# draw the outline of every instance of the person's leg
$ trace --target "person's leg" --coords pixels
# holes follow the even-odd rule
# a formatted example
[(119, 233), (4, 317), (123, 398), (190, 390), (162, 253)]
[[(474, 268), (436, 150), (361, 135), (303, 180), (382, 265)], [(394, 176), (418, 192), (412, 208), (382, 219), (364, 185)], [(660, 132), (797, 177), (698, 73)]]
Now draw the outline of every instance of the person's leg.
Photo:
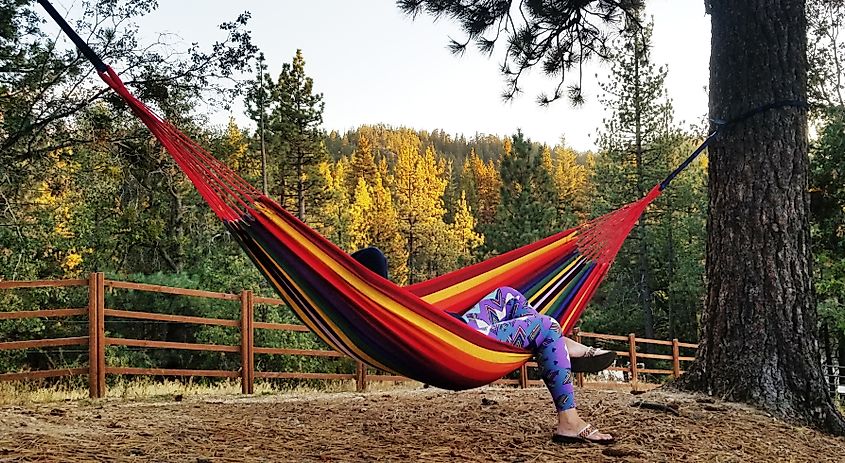
[(515, 289), (510, 287), (500, 287), (497, 290), (502, 300), (505, 301), (506, 309), (506, 318), (510, 319), (534, 315), (538, 315), (538, 313), (530, 304), (522, 293)]
[[(533, 350), (538, 361), (542, 377), (553, 398), (558, 414), (558, 423), (556, 434), (567, 436), (577, 436), (587, 425), (579, 416), (575, 407), (574, 393), (568, 352), (566, 348), (566, 339), (561, 334), (560, 325), (553, 319), (547, 316), (538, 314), (519, 291), (508, 287), (501, 287), (492, 292), (463, 314), (464, 320), (472, 327), (498, 339), (519, 347)], [(612, 439), (608, 434), (593, 433), (588, 437), (592, 440)]]
[(489, 335), (491, 327), (495, 324), (507, 318), (508, 314), (507, 309), (506, 288), (500, 288), (495, 290), (483, 298), (470, 309), (461, 316), (467, 324), (477, 330)]
[(553, 397), (553, 400), (558, 411), (574, 408), (575, 404), (569, 357), (557, 322), (549, 317), (537, 314), (533, 314), (502, 321), (492, 326), (489, 335), (507, 343), (530, 350), (534, 352), (542, 378)]
[[(515, 318), (503, 320), (492, 326), (489, 335), (512, 345), (532, 350), (535, 354), (542, 378), (552, 396), (558, 415), (558, 423), (556, 434), (567, 436), (576, 436), (588, 425), (579, 416), (576, 409), (569, 356), (566, 347), (565, 339), (561, 334), (560, 325), (553, 318), (535, 313)], [(595, 433), (589, 437), (593, 440), (602, 440), (612, 438), (606, 434)], [(513, 313), (520, 313), (521, 307), (514, 307)]]
[[(499, 297), (508, 300), (507, 307), (506, 319), (539, 314), (529, 303), (522, 293), (510, 287), (501, 287), (496, 290), (500, 295)], [(584, 345), (565, 336), (564, 338), (570, 358), (583, 357), (589, 354), (596, 355), (606, 353), (606, 350), (595, 348), (591, 351), (589, 346)]]

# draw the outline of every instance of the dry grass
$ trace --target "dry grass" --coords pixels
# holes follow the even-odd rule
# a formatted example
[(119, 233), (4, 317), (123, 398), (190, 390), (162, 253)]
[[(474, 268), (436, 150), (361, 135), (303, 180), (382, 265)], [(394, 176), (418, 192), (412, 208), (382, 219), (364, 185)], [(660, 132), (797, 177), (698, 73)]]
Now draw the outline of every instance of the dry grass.
[(84, 399), (88, 397), (88, 390), (73, 382), (63, 382), (47, 387), (39, 386), (29, 382), (2, 382), (0, 385), (0, 405), (20, 405), (32, 403), (38, 403), (55, 402)]
[[(195, 397), (237, 395), (241, 393), (241, 386), (239, 380), (218, 381), (212, 384), (175, 381), (157, 381), (144, 378), (132, 378), (118, 381), (107, 389), (107, 398), (137, 401), (179, 396), (184, 398)], [(41, 386), (32, 382), (10, 382), (0, 383), (0, 406), (9, 405), (19, 405), (74, 401), (88, 399), (89, 395), (87, 384), (72, 379), (47, 386)], [(262, 381), (256, 381), (254, 390), (256, 395), (264, 395), (284, 393), (302, 394), (324, 392), (331, 393), (355, 391), (355, 383), (351, 381), (325, 381), (318, 386), (301, 386), (289, 387)], [(371, 391), (386, 391), (418, 388), (421, 384), (414, 382), (403, 383), (385, 382), (370, 382), (367, 387)]]

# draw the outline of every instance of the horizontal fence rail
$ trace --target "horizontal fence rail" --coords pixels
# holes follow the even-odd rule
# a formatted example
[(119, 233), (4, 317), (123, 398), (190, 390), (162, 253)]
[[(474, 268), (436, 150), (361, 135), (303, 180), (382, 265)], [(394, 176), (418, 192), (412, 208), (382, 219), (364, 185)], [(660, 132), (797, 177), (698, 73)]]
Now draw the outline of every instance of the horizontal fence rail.
[[(88, 346), (88, 367), (0, 373), (0, 382), (82, 375), (88, 375), (90, 397), (97, 398), (106, 396), (106, 375), (140, 375), (194, 377), (240, 378), (243, 394), (253, 394), (255, 379), (332, 380), (352, 380), (359, 391), (365, 390), (369, 382), (380, 381), (395, 382), (414, 381), (408, 378), (376, 370), (356, 360), (353, 373), (302, 372), (296, 371), (255, 371), (255, 357), (261, 355), (276, 355), (329, 358), (348, 358), (345, 354), (332, 350), (255, 346), (255, 330), (298, 333), (311, 332), (305, 325), (255, 321), (255, 305), (282, 306), (285, 302), (279, 298), (260, 297), (247, 290), (237, 293), (225, 293), (104, 279), (104, 273), (92, 273), (88, 279), (22, 281), (0, 281), (0, 290), (39, 288), (88, 287), (88, 308), (56, 308), (0, 313), (0, 320), (19, 320), (39, 318), (87, 317), (88, 336), (0, 342), (0, 350), (31, 349), (71, 346)], [(639, 380), (642, 374), (678, 377), (682, 372), (681, 363), (694, 361), (694, 355), (681, 355), (681, 349), (695, 350), (698, 344), (641, 338), (631, 334), (626, 336), (576, 331), (572, 335), (576, 341), (592, 344), (601, 343), (626, 348), (616, 351), (620, 364), (607, 368), (610, 382), (601, 382), (603, 386), (646, 389), (654, 386)], [(136, 291), (235, 302), (239, 304), (239, 319), (215, 318), (157, 313), (152, 311), (125, 310), (105, 307), (105, 289)], [(238, 371), (170, 368), (143, 368), (107, 365), (106, 346), (118, 346), (141, 349), (169, 349), (240, 354)], [(110, 323), (125, 320), (226, 327), (237, 329), (239, 333), (237, 344), (230, 345), (138, 339), (109, 336), (105, 329), (107, 319)], [(526, 387), (544, 384), (538, 379), (532, 379), (531, 370), (537, 368), (536, 362), (528, 362), (517, 370), (516, 376), (503, 378), (494, 383)], [(662, 362), (671, 368), (645, 368), (643, 360)], [(586, 380), (584, 375), (579, 373), (576, 378), (579, 386), (597, 384)], [(656, 353), (661, 349), (670, 353)]]
[[(88, 336), (19, 341), (8, 341), (0, 342), (0, 351), (9, 350), (39, 349), (49, 347), (61, 347), (81, 345), (88, 345), (90, 341)], [(89, 313), (87, 308), (64, 308), (60, 309), (31, 310), (11, 312), (0, 312), (0, 320), (23, 320), (37, 318), (65, 318), (79, 316), (85, 316)], [(83, 375), (88, 373), (88, 368), (57, 368), (54, 369), (24, 372), (10, 372), (0, 373), (0, 381), (14, 381)], [(0, 290), (47, 288), (83, 287), (89, 284), (89, 280), (79, 279), (64, 280), (0, 281)]]

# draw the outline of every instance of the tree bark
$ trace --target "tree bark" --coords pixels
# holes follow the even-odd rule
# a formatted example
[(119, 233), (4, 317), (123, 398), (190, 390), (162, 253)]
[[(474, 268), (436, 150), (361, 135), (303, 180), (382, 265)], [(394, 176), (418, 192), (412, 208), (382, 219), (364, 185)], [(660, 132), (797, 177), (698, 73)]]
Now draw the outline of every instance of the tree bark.
[[(778, 415), (839, 434), (845, 434), (845, 424), (836, 410), (825, 386), (818, 343), (817, 317), (812, 287), (809, 222), (807, 114), (803, 108), (787, 107), (762, 112), (725, 130), (710, 146), (708, 233), (706, 271), (708, 283), (698, 357), (680, 386), (755, 405)], [(727, 120), (756, 107), (780, 100), (807, 100), (806, 14), (804, 0), (709, 0), (712, 25), (710, 92), (710, 116)]]

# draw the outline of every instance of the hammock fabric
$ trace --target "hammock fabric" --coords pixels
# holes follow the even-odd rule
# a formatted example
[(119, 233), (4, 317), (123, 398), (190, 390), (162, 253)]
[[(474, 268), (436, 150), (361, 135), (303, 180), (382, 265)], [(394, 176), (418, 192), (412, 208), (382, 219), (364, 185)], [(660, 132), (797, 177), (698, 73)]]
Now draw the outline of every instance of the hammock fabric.
[(479, 263), (423, 282), (401, 288), (371, 271), (260, 192), (168, 122), (161, 119), (128, 91), (116, 73), (102, 62), (45, 0), (38, 0), (96, 67), (101, 78), (121, 97), (171, 155), (272, 286), (310, 329), (331, 347), (374, 367), (439, 387), (458, 390), (491, 383), (519, 367), (531, 357), (531, 353), (496, 340), (478, 332), (449, 314), (463, 312), (499, 286), (510, 286), (521, 291), (538, 311), (558, 319), (565, 333), (570, 332), (611, 265), (622, 244), (642, 213), (684, 165), (641, 199), (597, 219)]

